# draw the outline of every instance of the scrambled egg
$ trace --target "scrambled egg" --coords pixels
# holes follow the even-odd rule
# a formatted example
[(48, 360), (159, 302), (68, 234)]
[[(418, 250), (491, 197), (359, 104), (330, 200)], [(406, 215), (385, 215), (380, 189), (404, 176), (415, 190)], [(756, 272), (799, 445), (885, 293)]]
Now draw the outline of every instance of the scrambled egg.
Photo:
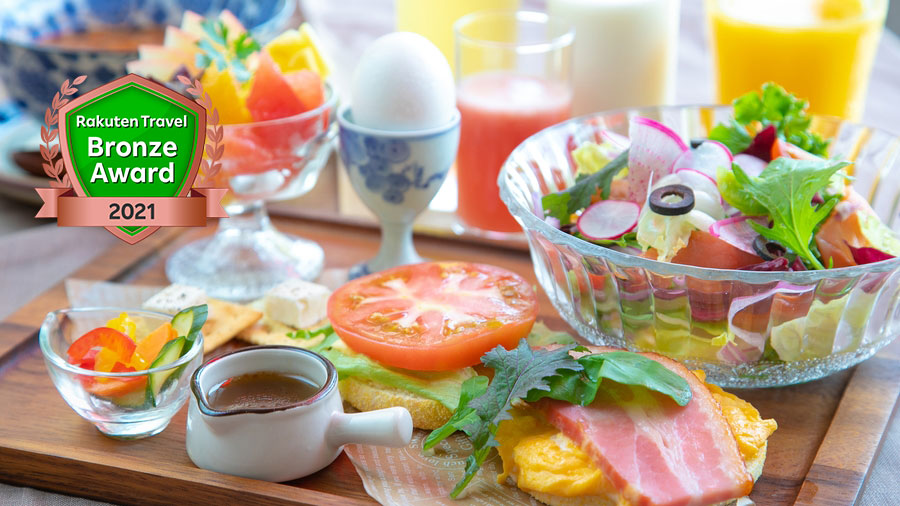
[[(502, 421), (495, 436), (500, 445), (498, 450), (503, 462), (503, 473), (498, 476), (498, 482), (502, 483), (511, 475), (520, 489), (566, 497), (589, 496), (606, 496), (617, 500), (621, 499), (614, 487), (584, 452), (570, 439), (544, 420), (539, 413), (522, 409), (513, 409), (513, 419)], [(706, 383), (707, 387), (718, 402), (737, 442), (739, 450), (745, 462), (752, 461), (777, 427), (775, 420), (763, 420), (757, 410), (749, 403), (732, 394), (725, 392), (717, 386)], [(703, 371), (694, 371), (701, 380), (706, 379)]]

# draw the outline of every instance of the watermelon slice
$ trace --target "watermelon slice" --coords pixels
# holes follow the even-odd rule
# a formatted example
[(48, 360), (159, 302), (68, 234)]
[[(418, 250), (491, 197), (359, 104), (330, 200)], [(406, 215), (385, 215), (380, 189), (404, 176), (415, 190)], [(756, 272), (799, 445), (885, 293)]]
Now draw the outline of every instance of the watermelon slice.
[(302, 105), (305, 111), (311, 110), (316, 108), (323, 104), (325, 100), (325, 95), (322, 80), (319, 75), (312, 71), (306, 69), (285, 74), (285, 79)]
[(258, 67), (254, 75), (249, 94), (246, 101), (249, 112), (254, 121), (265, 121), (300, 114), (306, 110), (300, 100), (295, 94), (291, 86), (267, 52), (261, 51), (259, 54)]

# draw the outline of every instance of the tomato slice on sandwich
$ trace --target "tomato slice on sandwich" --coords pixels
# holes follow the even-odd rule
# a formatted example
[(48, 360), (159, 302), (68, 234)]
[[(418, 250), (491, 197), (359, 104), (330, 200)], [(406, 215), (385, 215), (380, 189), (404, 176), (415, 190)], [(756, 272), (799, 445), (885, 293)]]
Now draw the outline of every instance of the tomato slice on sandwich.
[(520, 339), (528, 335), (537, 315), (537, 302), (533, 287), (519, 275), (495, 266), (461, 262), (429, 262), (393, 268), (350, 281), (333, 293), (328, 302), (328, 316), (335, 331), (349, 347), (385, 365), (413, 370), (432, 371), (452, 370), (477, 364), (483, 354), (498, 345), (513, 349)]

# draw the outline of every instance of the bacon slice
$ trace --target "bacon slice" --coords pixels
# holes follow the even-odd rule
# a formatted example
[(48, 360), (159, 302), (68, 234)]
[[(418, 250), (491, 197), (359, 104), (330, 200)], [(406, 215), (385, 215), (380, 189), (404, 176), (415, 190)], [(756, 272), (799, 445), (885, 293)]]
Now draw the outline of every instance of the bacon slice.
[[(750, 492), (753, 481), (745, 466), (732, 433), (717, 403), (703, 383), (680, 363), (653, 353), (641, 354), (657, 361), (689, 381), (693, 395), (692, 400), (682, 408), (669, 398), (640, 387), (628, 387), (611, 382), (600, 391), (594, 403), (584, 407), (559, 401), (548, 401), (544, 406), (549, 422), (581, 446), (623, 495), (634, 504), (651, 505), (678, 505), (711, 504), (743, 496)], [(609, 350), (597, 348), (595, 352)]]

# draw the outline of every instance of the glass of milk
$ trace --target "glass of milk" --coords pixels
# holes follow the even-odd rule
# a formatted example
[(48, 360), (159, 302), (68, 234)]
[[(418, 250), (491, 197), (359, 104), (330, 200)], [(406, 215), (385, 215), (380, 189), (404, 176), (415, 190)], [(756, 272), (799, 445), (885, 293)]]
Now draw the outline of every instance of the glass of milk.
[(678, 41), (680, 0), (547, 0), (547, 10), (550, 16), (564, 21), (574, 27), (576, 35), (574, 47), (574, 90), (572, 112), (574, 116), (618, 108), (668, 104), (674, 102)]

